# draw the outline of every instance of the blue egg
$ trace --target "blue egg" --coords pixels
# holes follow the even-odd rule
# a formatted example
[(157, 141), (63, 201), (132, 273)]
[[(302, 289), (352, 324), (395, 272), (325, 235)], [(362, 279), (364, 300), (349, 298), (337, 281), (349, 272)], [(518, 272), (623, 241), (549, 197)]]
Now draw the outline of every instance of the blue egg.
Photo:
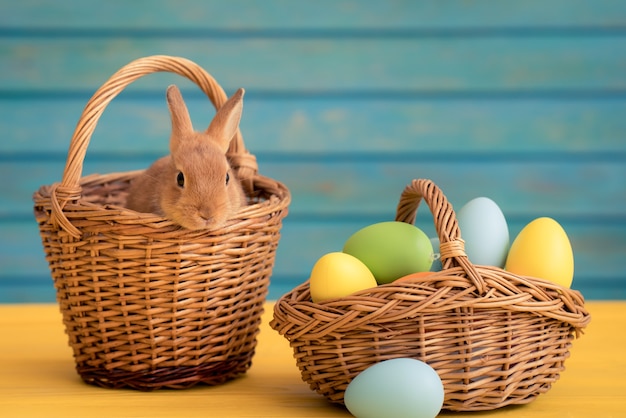
[(407, 358), (397, 358), (374, 364), (356, 376), (347, 387), (344, 397), (345, 404), (350, 413), (358, 418), (433, 418), (437, 416), (443, 406), (444, 396), (444, 388), (440, 378), (436, 371), (426, 363), (415, 359)]
[(457, 213), (457, 218), (462, 238), (465, 242), (465, 251), (470, 261), (475, 264), (494, 266), (502, 268), (505, 264), (509, 248), (509, 232), (507, 223), (503, 213), (494, 201), (486, 197), (478, 197), (465, 204)]

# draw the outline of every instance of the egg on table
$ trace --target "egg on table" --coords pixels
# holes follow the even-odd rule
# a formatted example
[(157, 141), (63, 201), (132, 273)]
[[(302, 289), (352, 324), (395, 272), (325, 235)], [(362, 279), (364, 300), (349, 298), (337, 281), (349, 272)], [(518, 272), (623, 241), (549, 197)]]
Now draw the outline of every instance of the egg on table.
[(357, 375), (347, 386), (344, 396), (344, 403), (351, 414), (358, 418), (379, 418), (383, 417), (396, 418), (433, 418), (437, 416), (443, 406), (444, 396), (444, 388), (440, 377), (432, 367), (422, 361), (410, 358), (396, 358), (377, 363), (369, 367)]

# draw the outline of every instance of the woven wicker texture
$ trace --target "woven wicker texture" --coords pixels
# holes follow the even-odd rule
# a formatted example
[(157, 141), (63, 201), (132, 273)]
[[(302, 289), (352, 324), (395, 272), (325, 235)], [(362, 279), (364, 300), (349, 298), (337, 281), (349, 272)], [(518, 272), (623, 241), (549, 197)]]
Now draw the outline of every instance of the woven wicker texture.
[(118, 71), (95, 93), (86, 106), (74, 132), (61, 182), (41, 187), (33, 196), (35, 215), (78, 372), (85, 382), (107, 387), (130, 387), (144, 390), (188, 387), (199, 383), (218, 384), (244, 373), (250, 366), (280, 234), (281, 222), (287, 213), (290, 196), (288, 189), (281, 183), (257, 174), (256, 159), (246, 151), (240, 132), (232, 142), (228, 155), (247, 192), (249, 202), (221, 229), (208, 231), (188, 231), (157, 215), (134, 212), (123, 207), (129, 183), (140, 171), (81, 177), (83, 162), (88, 144), (100, 116), (109, 102), (130, 83), (142, 76), (159, 71), (173, 72), (194, 81), (218, 108), (227, 100), (226, 94), (211, 76), (193, 62), (178, 57), (152, 56), (133, 61)]
[(539, 279), (514, 275), (495, 267), (473, 265), (464, 253), (464, 245), (454, 212), (443, 193), (430, 180), (413, 180), (403, 192), (397, 209), (396, 220), (413, 224), (420, 201), (424, 199), (430, 207), (441, 243), (442, 271), (424, 277), (383, 285), (342, 298), (316, 303), (311, 302), (308, 280), (277, 300), (271, 326), (290, 341), (303, 380), (331, 402), (342, 403), (346, 387), (357, 374), (375, 363), (392, 358), (409, 357), (425, 361), (439, 373), (445, 388), (444, 409), (458, 411), (490, 410), (510, 404), (525, 404), (548, 390), (564, 368), (572, 340), (591, 321), (580, 293)]

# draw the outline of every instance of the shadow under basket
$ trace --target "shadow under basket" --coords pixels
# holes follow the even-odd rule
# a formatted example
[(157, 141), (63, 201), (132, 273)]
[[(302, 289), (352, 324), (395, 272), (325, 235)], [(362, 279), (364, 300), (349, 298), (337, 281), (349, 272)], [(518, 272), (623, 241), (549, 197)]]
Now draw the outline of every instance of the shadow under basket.
[(245, 373), (251, 364), (283, 219), (287, 214), (290, 197), (288, 189), (281, 183), (257, 174), (256, 159), (246, 151), (239, 131), (233, 140), (228, 155), (248, 197), (248, 203), (220, 229), (200, 231), (186, 230), (157, 215), (134, 212), (123, 207), (130, 181), (142, 171), (80, 177), (87, 146), (98, 119), (106, 106), (124, 87), (141, 76), (160, 71), (169, 71), (189, 78), (202, 89), (217, 108), (227, 100), (226, 94), (210, 75), (191, 61), (179, 57), (153, 56), (133, 61), (113, 75), (94, 95), (85, 108), (73, 136), (62, 181), (39, 189), (34, 195), (34, 211), (78, 373), (85, 382), (103, 387), (148, 390), (163, 388), (185, 388), (200, 383), (212, 385), (219, 384)]
[(414, 358), (424, 361), (437, 371), (444, 386), (444, 410), (461, 411), (492, 410), (506, 405), (528, 403), (549, 389), (563, 370), (573, 338), (579, 336), (590, 320), (582, 295), (578, 292), (541, 279), (518, 276), (495, 267), (473, 265), (464, 253), (460, 230), (451, 206), (441, 191), (430, 180), (413, 180), (403, 192), (397, 209), (396, 220), (409, 223), (414, 222), (420, 199), (424, 199), (431, 208), (440, 242), (444, 270), (432, 274), (382, 285), (341, 298), (315, 303), (311, 301), (308, 281), (282, 296), (275, 305), (271, 326), (289, 341), (302, 378), (311, 388), (334, 403), (342, 403), (347, 386), (360, 372), (381, 361), (396, 358)]

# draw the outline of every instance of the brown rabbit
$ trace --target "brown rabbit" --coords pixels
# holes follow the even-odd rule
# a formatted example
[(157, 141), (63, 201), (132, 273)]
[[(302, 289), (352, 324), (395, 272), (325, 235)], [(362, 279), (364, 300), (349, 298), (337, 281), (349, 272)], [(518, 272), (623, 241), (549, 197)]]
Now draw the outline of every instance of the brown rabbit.
[(205, 132), (194, 132), (185, 102), (178, 88), (172, 84), (167, 90), (166, 96), (172, 123), (172, 131), (170, 141), (170, 154), (156, 161), (150, 167), (131, 182), (126, 204), (128, 208), (139, 212), (154, 213), (165, 217), (190, 230), (215, 229), (221, 226), (245, 204), (246, 198), (239, 182), (232, 170), (226, 157), (230, 142), (238, 128), (242, 112), (244, 90), (240, 89), (219, 109)]

